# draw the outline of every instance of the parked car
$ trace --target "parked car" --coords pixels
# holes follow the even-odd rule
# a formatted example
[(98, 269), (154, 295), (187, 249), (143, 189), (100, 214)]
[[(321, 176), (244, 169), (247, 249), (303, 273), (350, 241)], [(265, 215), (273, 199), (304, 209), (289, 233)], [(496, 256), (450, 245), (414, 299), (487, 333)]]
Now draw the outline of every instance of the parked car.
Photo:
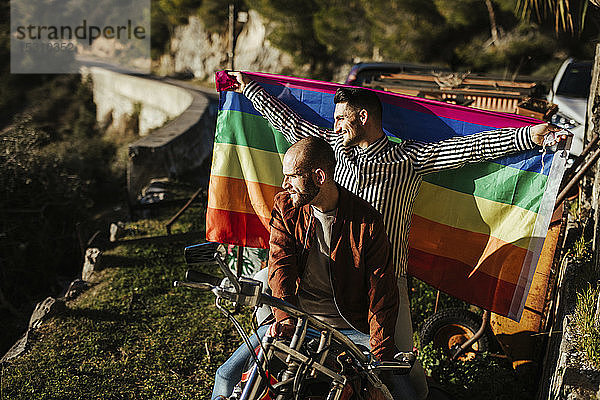
[(585, 125), (587, 109), (587, 103), (590, 91), (592, 72), (592, 61), (579, 61), (569, 58), (560, 67), (553, 81), (552, 87), (547, 100), (558, 105), (558, 112), (552, 116), (551, 122), (572, 132), (574, 136), (573, 139), (570, 152), (572, 156), (578, 156), (583, 151), (583, 143), (585, 131)]

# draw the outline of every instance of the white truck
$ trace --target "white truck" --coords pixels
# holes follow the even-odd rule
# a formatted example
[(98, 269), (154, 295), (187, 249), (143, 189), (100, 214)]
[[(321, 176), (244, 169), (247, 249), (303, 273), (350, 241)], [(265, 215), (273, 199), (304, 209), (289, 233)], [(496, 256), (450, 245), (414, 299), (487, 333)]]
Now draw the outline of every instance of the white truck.
[(572, 132), (574, 136), (571, 146), (570, 152), (572, 156), (579, 156), (583, 149), (583, 145), (587, 107), (587, 103), (590, 91), (591, 81), (592, 61), (579, 61), (569, 58), (562, 64), (554, 78), (551, 89), (546, 100), (558, 105), (558, 112), (552, 116), (551, 122)]

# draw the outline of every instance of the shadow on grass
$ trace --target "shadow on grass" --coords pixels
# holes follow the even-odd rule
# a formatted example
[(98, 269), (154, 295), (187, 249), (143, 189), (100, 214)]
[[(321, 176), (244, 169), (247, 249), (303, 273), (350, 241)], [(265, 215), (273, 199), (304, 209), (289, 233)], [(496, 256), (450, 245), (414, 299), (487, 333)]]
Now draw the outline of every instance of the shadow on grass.
[(148, 262), (147, 258), (142, 256), (138, 257), (106, 254), (102, 256), (101, 265), (101, 269), (116, 268), (137, 268), (147, 266)]

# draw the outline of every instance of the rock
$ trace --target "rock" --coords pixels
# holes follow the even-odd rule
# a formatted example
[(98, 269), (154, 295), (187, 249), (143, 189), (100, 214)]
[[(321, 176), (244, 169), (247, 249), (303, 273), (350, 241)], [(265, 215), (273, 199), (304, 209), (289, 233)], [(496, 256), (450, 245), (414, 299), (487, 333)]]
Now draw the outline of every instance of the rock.
[(65, 308), (65, 304), (64, 300), (51, 297), (47, 297), (46, 299), (38, 303), (37, 304), (30, 318), (27, 332), (16, 342), (0, 360), (0, 365), (17, 357), (26, 351), (29, 342), (31, 337), (32, 331), (40, 327), (45, 320), (50, 317), (64, 312)]
[(17, 357), (22, 354), (26, 350), (29, 339), (29, 329), (7, 352), (0, 360), (0, 364), (7, 362)]
[(156, 178), (152, 179), (148, 185), (142, 189), (141, 193), (138, 197), (138, 200), (141, 205), (154, 204), (166, 200), (168, 197), (168, 190), (169, 182), (168, 178)]
[(164, 192), (161, 192), (157, 193), (149, 193), (140, 198), (139, 201), (140, 204), (143, 205), (158, 203), (167, 199), (167, 194)]
[(295, 65), (293, 59), (289, 54), (285, 53), (280, 50), (273, 47), (267, 37), (273, 29), (273, 25), (263, 18), (259, 13), (251, 9), (248, 13), (248, 20), (245, 24), (243, 29), (239, 35), (236, 42), (234, 63), (236, 69), (243, 69), (253, 71), (268, 71), (272, 73), (280, 73), (287, 69), (293, 69)]
[(65, 294), (64, 299), (69, 300), (73, 299), (86, 290), (90, 287), (89, 283), (81, 279), (75, 279), (75, 280), (71, 282)]
[(171, 41), (171, 51), (175, 72), (180, 72), (191, 71), (197, 79), (210, 79), (216, 70), (223, 69), (227, 62), (227, 37), (207, 32), (202, 21), (197, 17), (194, 16), (189, 18), (188, 25), (176, 27), (175, 32)]
[(173, 58), (169, 55), (165, 54), (160, 57), (158, 65), (157, 75), (162, 76), (166, 76), (173, 75), (175, 72), (175, 67)]
[(126, 232), (124, 223), (120, 221), (119, 221), (115, 223), (111, 223), (109, 230), (110, 232), (110, 241), (113, 242), (125, 236)]
[(88, 248), (86, 251), (82, 273), (82, 280), (86, 281), (90, 281), (92, 276), (93, 272), (99, 269), (99, 265), (102, 253), (100, 249), (96, 248)]
[[(188, 25), (176, 27), (170, 46), (171, 50), (171, 57), (161, 57), (158, 69), (163, 73), (171, 71), (176, 74), (192, 72), (195, 78), (214, 82), (214, 72), (227, 68), (227, 36), (208, 32), (203, 23), (198, 17), (190, 16)], [(291, 56), (274, 47), (267, 38), (274, 25), (260, 16), (258, 12), (251, 9), (248, 13), (248, 19), (239, 35), (236, 41), (234, 64), (235, 69), (276, 73), (280, 73), (299, 69), (295, 65)]]
[(38, 303), (35, 308), (31, 316), (29, 323), (29, 329), (36, 329), (41, 325), (43, 321), (49, 317), (60, 313), (65, 310), (65, 305), (64, 301), (56, 299), (52, 297), (47, 297), (46, 299)]
[(153, 193), (159, 193), (166, 192), (170, 183), (168, 178), (153, 178), (147, 186), (142, 189), (142, 196)]

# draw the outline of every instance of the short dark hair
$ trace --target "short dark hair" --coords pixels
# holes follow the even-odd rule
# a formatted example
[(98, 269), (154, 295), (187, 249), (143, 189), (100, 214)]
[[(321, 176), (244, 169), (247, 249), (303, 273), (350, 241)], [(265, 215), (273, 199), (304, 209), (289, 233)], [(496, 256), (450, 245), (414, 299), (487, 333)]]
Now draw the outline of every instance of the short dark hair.
[(382, 117), (382, 105), (380, 100), (376, 93), (367, 89), (355, 87), (339, 87), (334, 96), (334, 104), (342, 103), (346, 103), (357, 110), (365, 109), (373, 116), (375, 120), (381, 121)]
[(319, 137), (313, 136), (309, 136), (298, 141), (291, 147), (295, 147), (302, 153), (302, 164), (306, 169), (313, 170), (319, 168), (323, 170), (327, 175), (333, 179), (336, 163), (335, 155), (334, 151), (327, 141)]

